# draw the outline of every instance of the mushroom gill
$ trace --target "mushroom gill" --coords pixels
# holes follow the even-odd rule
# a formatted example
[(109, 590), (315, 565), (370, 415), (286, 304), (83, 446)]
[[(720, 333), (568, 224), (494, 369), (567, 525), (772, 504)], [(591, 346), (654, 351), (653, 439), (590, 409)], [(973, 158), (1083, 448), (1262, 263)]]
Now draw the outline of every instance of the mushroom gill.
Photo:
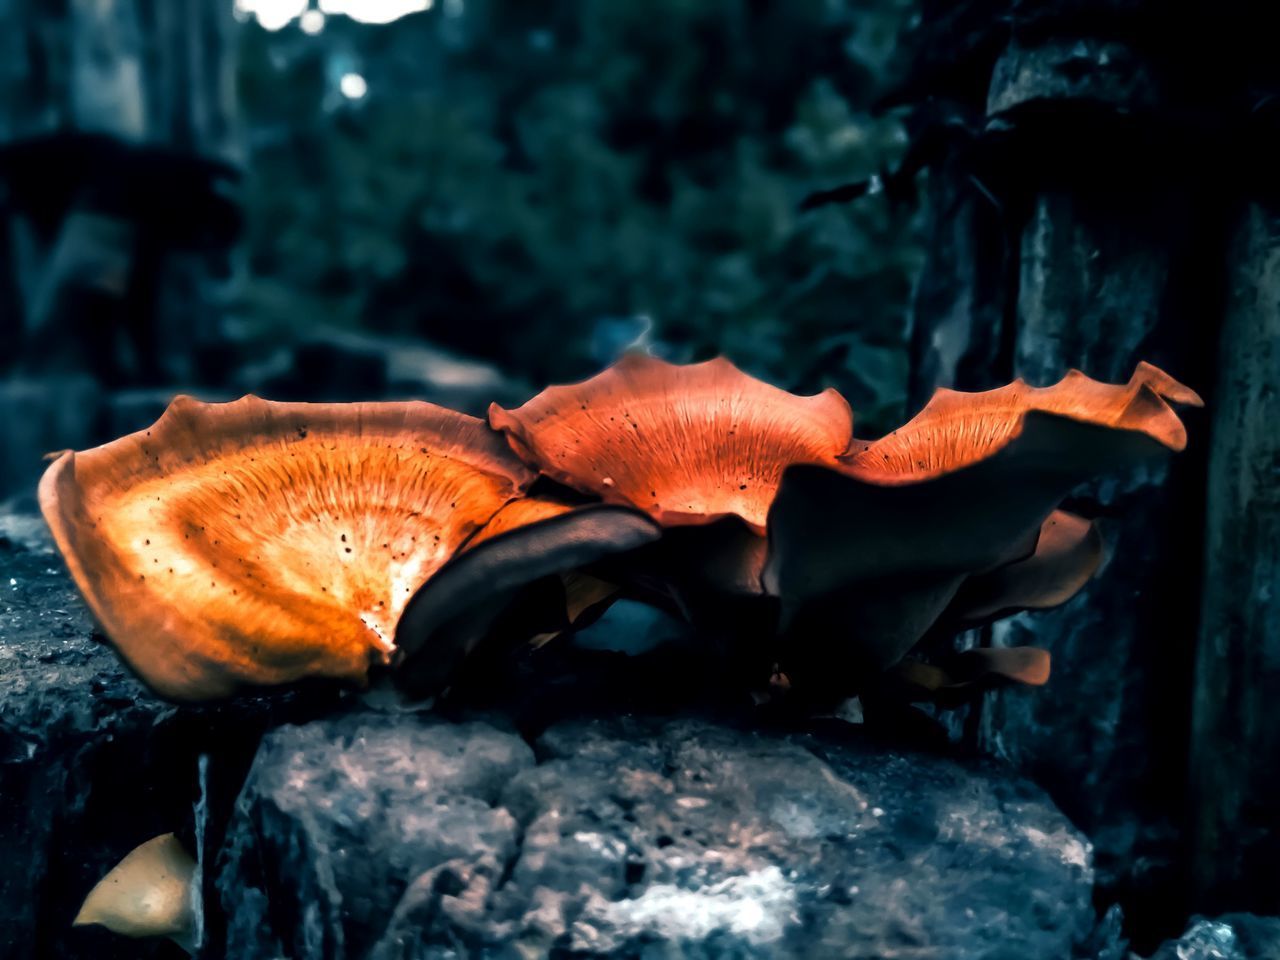
[(230, 403), (210, 404), (179, 396), (152, 427), (91, 450), (60, 455), (40, 483), (40, 505), (71, 573), (104, 630), (126, 661), (153, 689), (173, 699), (209, 699), (228, 695), (240, 687), (279, 684), (311, 675), (363, 681), (371, 665), (389, 662), (399, 615), (418, 588), (506, 503), (519, 495), (534, 477), (482, 421), (426, 403), (307, 404), (269, 402), (252, 396)]
[(811, 397), (799, 397), (750, 377), (723, 358), (690, 365), (675, 365), (643, 354), (631, 354), (601, 373), (578, 384), (550, 387), (514, 411), (491, 405), (489, 423), (506, 434), (514, 450), (528, 463), (558, 482), (611, 503), (634, 506), (665, 526), (698, 525), (737, 516), (758, 534), (764, 533), (766, 517), (784, 468), (799, 463), (834, 465), (851, 446), (853, 416), (845, 400), (832, 389)]
[[(1034, 606), (1067, 589), (1073, 577), (1082, 584), (1097, 565), (1096, 544), (1076, 525), (1059, 545), (1066, 556), (1032, 558), (1045, 521), (1073, 487), (1103, 473), (1127, 469), (1186, 446), (1186, 430), (1169, 403), (1200, 405), (1199, 396), (1158, 369), (1143, 362), (1126, 385), (1105, 385), (1074, 370), (1052, 387), (1034, 388), (1020, 382), (981, 394), (942, 390), (907, 425), (875, 442), (858, 446), (834, 467), (800, 465), (787, 469), (769, 517), (770, 553), (764, 576), (766, 586), (781, 597), (783, 629), (804, 625), (805, 632), (838, 630), (847, 636), (865, 667), (882, 668), (899, 660), (957, 596), (968, 579), (1022, 561), (986, 584), (991, 593), (968, 616), (977, 619), (999, 611), (991, 606)], [(1024, 593), (1005, 605), (999, 591), (1016, 588)], [(1037, 586), (1027, 582), (1038, 574), (1046, 578)]]

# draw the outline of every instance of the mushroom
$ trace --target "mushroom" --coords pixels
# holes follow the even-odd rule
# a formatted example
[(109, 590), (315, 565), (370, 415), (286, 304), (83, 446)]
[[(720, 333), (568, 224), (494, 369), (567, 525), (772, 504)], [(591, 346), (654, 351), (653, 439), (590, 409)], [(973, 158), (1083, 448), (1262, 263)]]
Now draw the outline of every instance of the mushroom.
[[(1102, 563), (1101, 537), (1089, 521), (1055, 509), (1072, 487), (1102, 472), (1139, 464), (1186, 445), (1186, 431), (1169, 403), (1200, 404), (1197, 394), (1149, 364), (1140, 364), (1127, 385), (1104, 385), (1074, 370), (1051, 388), (1021, 383), (974, 395), (944, 389), (906, 426), (874, 443), (854, 440), (852, 412), (837, 392), (802, 398), (755, 380), (722, 359), (684, 367), (634, 354), (581, 384), (549, 388), (514, 412), (491, 406), (490, 424), (426, 403), (291, 404), (249, 397), (222, 405), (179, 397), (153, 427), (90, 451), (59, 454), (40, 484), (40, 503), (69, 569), (105, 631), (127, 662), (158, 692), (176, 699), (207, 699), (313, 676), (365, 683), (372, 666), (398, 662), (400, 688), (430, 694), (448, 688), (465, 660), (582, 626), (623, 592), (682, 612), (744, 660), (763, 665), (744, 674), (835, 692), (897, 664), (929, 631), (1065, 602)], [(937, 691), (975, 688), (988, 677), (1043, 683), (1048, 663), (1036, 654), (979, 654), (906, 671), (910, 688)], [(832, 631), (850, 638), (833, 648)]]
[(834, 468), (853, 443), (853, 415), (842, 395), (830, 389), (813, 396), (797, 396), (748, 376), (724, 358), (688, 365), (677, 365), (636, 352), (582, 383), (548, 388), (517, 410), (490, 407), (490, 424), (506, 434), (514, 450), (529, 464), (562, 485), (645, 512), (665, 529), (663, 541), (639, 555), (633, 573), (649, 584), (648, 598), (661, 598), (706, 630), (767, 633), (776, 621), (772, 602), (754, 603), (764, 598), (765, 522), (784, 470), (792, 464), (821, 464)]
[(967, 579), (959, 589), (947, 615), (966, 627), (997, 620), (1017, 611), (1047, 609), (1066, 603), (1087, 584), (1102, 563), (1104, 552), (1102, 536), (1093, 522), (1062, 510), (1055, 510), (1042, 524), (1034, 551), (1030, 556)]
[(899, 699), (921, 702), (932, 702), (944, 706), (957, 706), (992, 688), (1009, 685), (1042, 686), (1048, 682), (1051, 665), (1050, 652), (1036, 647), (980, 647), (950, 653), (930, 663), (908, 659), (893, 667), (889, 673), (890, 686), (896, 687)]
[(724, 358), (688, 365), (677, 365), (634, 352), (596, 376), (577, 384), (550, 387), (514, 411), (491, 405), (488, 419), (526, 462), (557, 482), (612, 503), (633, 506), (666, 527), (705, 524), (735, 516), (760, 535), (784, 468), (799, 463), (837, 465), (837, 458), (849, 450), (854, 419), (847, 403), (834, 389), (809, 397), (794, 395), (746, 375)]
[(183, 701), (224, 697), (242, 687), (280, 684), (315, 675), (364, 683), (371, 666), (391, 662), (399, 617), (416, 590), (504, 505), (522, 493), (534, 476), (480, 420), (426, 403), (278, 404), (250, 396), (231, 403), (209, 404), (179, 396), (152, 427), (88, 451), (64, 453), (49, 467), (39, 486), (40, 505), (73, 577), (108, 637), (140, 677), (160, 694)]
[(73, 922), (73, 926), (100, 925), (115, 933), (134, 938), (165, 936), (171, 939), (187, 952), (194, 955), (197, 935), (195, 877), (197, 865), (172, 832), (147, 841), (129, 853), (91, 889)]
[(627, 506), (596, 503), (577, 504), (553, 495), (537, 495), (510, 502), (449, 562), (417, 592), (401, 617), (395, 640), (406, 656), (396, 675), (400, 686), (417, 695), (441, 692), (457, 676), (460, 665), (486, 642), (493, 651), (526, 641), (542, 644), (565, 630), (582, 625), (605, 608), (620, 590), (614, 579), (593, 576), (584, 569), (657, 541), (662, 531), (648, 516)]
[(1052, 387), (1032, 388), (1021, 381), (982, 394), (940, 390), (923, 410), (902, 428), (873, 443), (858, 445), (835, 466), (792, 466), (786, 471), (769, 517), (769, 557), (764, 576), (766, 587), (781, 597), (784, 657), (797, 661), (788, 672), (834, 681), (830, 650), (812, 646), (835, 630), (850, 638), (840, 654), (853, 672), (874, 672), (897, 662), (954, 601), (970, 577), (990, 576), (972, 588), (979, 593), (966, 617), (983, 618), (1006, 606), (1042, 606), (1067, 596), (1097, 568), (1096, 546), (1075, 522), (1058, 532), (1051, 526), (1044, 552), (1036, 556), (1044, 522), (1073, 487), (1101, 473), (1129, 468), (1186, 446), (1186, 431), (1170, 403), (1202, 405), (1198, 395), (1155, 367), (1142, 362), (1126, 385), (1105, 385), (1074, 370)]

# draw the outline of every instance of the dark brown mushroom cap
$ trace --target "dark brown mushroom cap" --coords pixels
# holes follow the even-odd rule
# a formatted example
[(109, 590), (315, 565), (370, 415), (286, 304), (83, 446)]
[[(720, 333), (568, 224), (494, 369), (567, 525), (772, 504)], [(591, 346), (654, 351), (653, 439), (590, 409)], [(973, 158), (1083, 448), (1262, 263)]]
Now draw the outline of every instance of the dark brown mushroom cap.
[(1101, 535), (1095, 523), (1062, 510), (1055, 510), (1042, 524), (1034, 552), (1029, 556), (967, 579), (959, 590), (946, 616), (962, 625), (971, 626), (995, 620), (1021, 610), (1038, 610), (1051, 608), (1067, 602), (1088, 583), (1104, 560), (1104, 549)]
[(151, 428), (88, 451), (63, 454), (47, 471), (40, 485), (40, 504), (71, 573), (106, 633), (127, 662), (155, 690), (174, 699), (208, 699), (228, 695), (243, 686), (273, 685), (313, 676), (363, 681), (371, 664), (388, 661), (399, 615), (416, 590), (504, 504), (521, 493), (534, 476), (480, 420), (426, 403), (328, 404), (274, 403), (254, 397), (213, 405), (180, 396)]
[(712, 523), (695, 527), (682, 526), (665, 530), (662, 542), (649, 550), (643, 564), (644, 574), (652, 579), (665, 582), (678, 593), (713, 593), (727, 598), (763, 596), (764, 592), (762, 579), (767, 553), (767, 542), (764, 536), (736, 517), (727, 517)]
[[(568, 505), (553, 498), (527, 498), (534, 502), (514, 501), (505, 513), (494, 518), (495, 532), (482, 532), (414, 595), (399, 622), (395, 641), (406, 657), (396, 673), (399, 684), (418, 696), (438, 692), (449, 685), (461, 665), (487, 638), (495, 622), (522, 591), (545, 578), (554, 578), (558, 623), (551, 628), (568, 627), (589, 608), (608, 598), (563, 578), (602, 560), (655, 542), (662, 531), (650, 518), (632, 508), (607, 504)], [(548, 626), (530, 623), (521, 639), (528, 640)]]
[(897, 665), (890, 671), (889, 682), (898, 697), (919, 702), (933, 702), (945, 706), (955, 706), (973, 699), (989, 689), (1006, 685), (1042, 686), (1048, 682), (1051, 668), (1051, 657), (1048, 651), (1035, 647), (984, 647), (953, 652), (933, 663), (908, 660)]
[(917, 594), (912, 617), (922, 622), (945, 607), (967, 577), (989, 571), (1031, 554), (1042, 524), (1072, 487), (1104, 472), (1125, 469), (1186, 445), (1185, 428), (1167, 401), (1200, 404), (1196, 394), (1155, 368), (1141, 363), (1128, 385), (1106, 385), (1073, 371), (1054, 387), (1039, 389), (1020, 383), (976, 395), (941, 390), (919, 415), (901, 429), (844, 457), (839, 468), (800, 465), (787, 469), (769, 517), (770, 556), (765, 571), (765, 587), (781, 596), (785, 627), (813, 605), (838, 609), (850, 642), (865, 646), (870, 661), (886, 666), (898, 660), (920, 636), (903, 622), (903, 594)]
[(490, 407), (490, 425), (507, 434), (514, 450), (536, 469), (560, 483), (610, 502), (636, 507), (665, 526), (702, 524), (734, 515), (761, 533), (783, 469), (794, 463), (821, 463), (834, 466), (852, 440), (852, 415), (845, 400), (832, 389), (811, 397), (799, 397), (750, 377), (723, 358), (684, 366), (633, 353), (598, 375), (578, 384), (550, 387), (516, 410)]

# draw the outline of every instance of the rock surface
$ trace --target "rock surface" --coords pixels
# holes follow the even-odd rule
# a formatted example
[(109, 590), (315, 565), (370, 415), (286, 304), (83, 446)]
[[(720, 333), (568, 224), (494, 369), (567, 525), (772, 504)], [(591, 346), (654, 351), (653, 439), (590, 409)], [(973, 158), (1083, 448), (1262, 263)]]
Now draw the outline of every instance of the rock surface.
[(263, 742), (229, 827), (218, 889), (228, 920), (225, 956), (404, 960), (441, 957), (889, 957), (987, 958), (1072, 957), (1093, 928), (1091, 848), (1038, 789), (993, 767), (877, 748), (834, 732), (795, 734), (749, 732), (697, 719), (572, 721), (550, 727), (531, 748), (518, 736), (484, 721), (452, 724), (424, 716), (357, 713), (273, 731)]
[(122, 783), (114, 775), (129, 771), (133, 762), (122, 749), (129, 730), (152, 730), (172, 711), (147, 695), (106, 646), (94, 639), (92, 621), (39, 527), (24, 517), (7, 516), (0, 530), (0, 751), (0, 889), (0, 956), (63, 956), (64, 946), (52, 931), (68, 929), (80, 896), (130, 847), (127, 827), (121, 824), (120, 849), (87, 850), (78, 843), (99, 811), (110, 817), (123, 791), (133, 793), (126, 808), (150, 805), (146, 792), (165, 788), (163, 784)]
[[(807, 732), (751, 729), (686, 716), (682, 719), (558, 720), (530, 741), (497, 713), (456, 723), (428, 713), (350, 711), (354, 698), (312, 692), (199, 709), (174, 707), (150, 696), (102, 642), (34, 514), (0, 511), (0, 942), (0, 958), (180, 958), (183, 953), (166, 941), (134, 941), (68, 926), (86, 891), (130, 849), (173, 829), (202, 860), (206, 957), (400, 960), (437, 957), (735, 957), (1098, 958), (1092, 849), (1038, 789), (997, 766), (887, 747), (834, 720)], [(1277, 921), (1238, 915), (1201, 922), (1157, 953), (1158, 960), (1243, 960), (1276, 955)], [(587, 702), (580, 683), (558, 687), (557, 701)], [(1107, 960), (1124, 956), (1117, 916), (1106, 953)]]
[[(34, 513), (0, 511), (0, 959), (183, 957), (172, 943), (127, 941), (99, 929), (72, 929), (70, 924), (89, 889), (132, 848), (161, 833), (177, 830), (194, 850), (193, 810), (200, 797), (199, 756), (213, 756), (212, 775), (202, 785), (213, 810), (229, 808), (264, 727), (274, 721), (303, 715), (317, 705), (301, 705), (296, 698), (239, 701), (233, 706), (199, 709), (179, 708), (151, 696), (95, 634), (93, 621), (54, 550), (41, 520)], [(208, 844), (217, 843), (221, 828), (216, 816), (205, 824)]]

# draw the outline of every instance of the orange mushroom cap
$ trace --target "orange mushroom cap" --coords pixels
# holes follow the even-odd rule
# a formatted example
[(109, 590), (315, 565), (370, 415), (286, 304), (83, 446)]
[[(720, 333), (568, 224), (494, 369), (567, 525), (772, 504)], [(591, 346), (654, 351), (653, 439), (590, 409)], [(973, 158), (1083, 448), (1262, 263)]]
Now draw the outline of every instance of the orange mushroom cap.
[(337, 404), (274, 403), (250, 396), (231, 403), (209, 404), (179, 396), (151, 428), (88, 451), (65, 453), (47, 469), (38, 490), (42, 509), (77, 584), (103, 628), (126, 661), (159, 693), (177, 699), (216, 699), (247, 685), (274, 685), (313, 675), (363, 681), (371, 664), (388, 662), (400, 613), (418, 588), (484, 523), (531, 482), (534, 476), (480, 420), (422, 402)]
[(571, 512), (576, 505), (556, 496), (536, 495), (527, 495), (511, 501), (498, 510), (489, 520), (464, 546), (464, 551), (474, 549), (489, 540), (521, 528)]
[[(1073, 370), (1053, 387), (1033, 388), (1019, 381), (997, 390), (973, 394), (941, 389), (924, 409), (904, 427), (843, 458), (838, 469), (798, 466), (788, 469), (770, 517), (771, 556), (765, 582), (782, 592), (821, 593), (854, 579), (888, 576), (920, 569), (975, 573), (1031, 553), (1040, 525), (1072, 487), (1103, 472), (1126, 468), (1167, 450), (1178, 451), (1186, 446), (1186, 429), (1167, 401), (1200, 405), (1200, 397), (1159, 370), (1143, 362), (1126, 385), (1107, 385)], [(833, 567), (832, 550), (840, 555)]]
[(1186, 428), (1169, 403), (1203, 407), (1200, 396), (1151, 364), (1140, 362), (1127, 385), (1113, 385), (1095, 381), (1078, 370), (1071, 370), (1057, 384), (1042, 388), (1031, 387), (1019, 379), (1004, 387), (976, 394), (940, 388), (918, 415), (901, 428), (843, 458), (848, 474), (881, 485), (917, 483), (948, 474), (992, 457), (1022, 436), (1029, 416), (1048, 414), (1078, 423), (1143, 435), (1172, 451), (1181, 451), (1187, 444)]
[[(770, 553), (764, 576), (766, 588), (782, 597), (784, 627), (794, 622), (807, 606), (826, 606), (822, 621), (832, 622), (836, 610), (853, 642), (866, 648), (869, 661), (885, 666), (900, 658), (970, 577), (1032, 555), (1043, 522), (1073, 487), (1101, 473), (1131, 467), (1161, 453), (1185, 448), (1187, 432), (1169, 402), (1201, 405), (1199, 396), (1158, 369), (1143, 362), (1126, 385), (1107, 385), (1073, 371), (1052, 387), (1032, 388), (1021, 382), (981, 394), (943, 390), (906, 426), (843, 457), (838, 467), (796, 466), (787, 469), (769, 517)], [(911, 630), (901, 617), (905, 595), (914, 595)]]
[(530, 464), (556, 481), (609, 502), (634, 506), (667, 526), (701, 524), (736, 515), (761, 534), (783, 470), (796, 462), (835, 465), (852, 441), (852, 414), (845, 400), (832, 389), (811, 397), (799, 397), (750, 377), (724, 358), (690, 365), (675, 365), (643, 354), (630, 354), (603, 372), (578, 384), (550, 387), (514, 411), (492, 405), (489, 412), (491, 426), (506, 433), (514, 450)]

